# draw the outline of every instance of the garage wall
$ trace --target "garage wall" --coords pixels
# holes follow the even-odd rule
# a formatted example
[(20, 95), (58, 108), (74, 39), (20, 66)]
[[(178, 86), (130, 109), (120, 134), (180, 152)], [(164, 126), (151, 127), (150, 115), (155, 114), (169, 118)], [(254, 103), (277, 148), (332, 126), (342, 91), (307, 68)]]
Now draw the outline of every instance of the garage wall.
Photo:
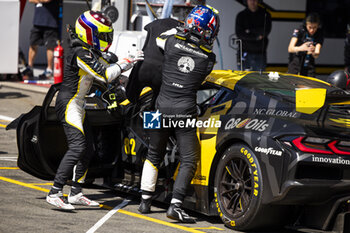
[(18, 69), (18, 52), (19, 30), (19, 1), (15, 0), (2, 0), (0, 3), (0, 20), (2, 28), (3, 29), (0, 38), (0, 73), (17, 73)]
[[(219, 35), (218, 37), (221, 45), (221, 49), (223, 57), (223, 69), (237, 69), (236, 51), (229, 46), (230, 42), (230, 36), (235, 34), (235, 21), (237, 14), (245, 8), (241, 4), (234, 0), (222, 0), (218, 1), (212, 0), (207, 0), (207, 4), (212, 6), (219, 10), (220, 14), (221, 24)], [(293, 22), (284, 22), (272, 21), (272, 30), (269, 36), (269, 44), (267, 54), (268, 63), (288, 63), (288, 54), (287, 49), (292, 31), (301, 23)], [(291, 1), (275, 0), (265, 0), (264, 2), (274, 8), (280, 10), (291, 10), (304, 11), (306, 7), (306, 0)], [(219, 50), (217, 45), (215, 45), (214, 52), (219, 56)], [(220, 70), (221, 64), (218, 56), (218, 63), (215, 68)]]
[[(220, 11), (221, 25), (219, 37), (221, 51), (216, 43), (213, 51), (217, 54), (217, 62), (215, 69), (237, 69), (236, 60), (236, 50), (230, 47), (230, 38), (235, 32), (235, 21), (236, 15), (245, 8), (235, 0), (207, 0), (207, 4), (211, 5)], [(288, 64), (288, 54), (287, 49), (293, 30), (299, 26), (301, 22), (295, 22), (291, 21), (287, 22), (277, 21), (272, 21), (272, 30), (269, 36), (269, 43), (267, 55), (268, 63), (277, 64)], [(317, 64), (338, 65), (343, 64), (343, 56), (344, 40), (340, 39), (325, 39), (324, 45), (320, 56), (317, 60)], [(22, 21), (20, 25), (20, 47), (27, 58), (29, 43), (29, 36), (32, 23), (34, 8), (34, 4), (28, 3), (27, 2)], [(80, 1), (64, 0), (64, 19), (63, 26), (67, 23), (73, 23), (77, 16), (87, 8), (85, 1)], [(277, 10), (300, 11), (305, 11), (306, 7), (306, 0), (297, 0), (293, 1), (279, 0), (264, 0), (265, 3)], [(40, 48), (35, 64), (46, 64), (45, 48)], [(220, 57), (220, 50), (222, 53), (222, 63)], [(125, 7), (117, 7), (125, 10)], [(119, 28), (119, 24), (116, 28), (116, 32)], [(121, 3), (126, 1), (124, 0)]]
[[(207, 4), (208, 4), (216, 8), (220, 11), (221, 24), (219, 36), (223, 58), (223, 69), (237, 69), (236, 60), (236, 51), (229, 46), (230, 40), (230, 36), (235, 33), (235, 21), (236, 15), (245, 8), (235, 0), (222, 0), (218, 1), (214, 0), (207, 0)], [(288, 64), (288, 54), (287, 50), (291, 36), (295, 28), (300, 26), (301, 22), (289, 21), (272, 21), (272, 30), (269, 36), (269, 43), (267, 51), (267, 59), (269, 64)], [(320, 55), (316, 62), (319, 65), (339, 65), (343, 64), (343, 59), (344, 39), (330, 39), (326, 38)], [(287, 1), (283, 0), (264, 0), (264, 2), (276, 10), (284, 11), (306, 11), (306, 0)], [(218, 56), (218, 63), (215, 68), (220, 70), (221, 66), (221, 62)], [(219, 50), (217, 45), (215, 45), (214, 52), (219, 56)]]

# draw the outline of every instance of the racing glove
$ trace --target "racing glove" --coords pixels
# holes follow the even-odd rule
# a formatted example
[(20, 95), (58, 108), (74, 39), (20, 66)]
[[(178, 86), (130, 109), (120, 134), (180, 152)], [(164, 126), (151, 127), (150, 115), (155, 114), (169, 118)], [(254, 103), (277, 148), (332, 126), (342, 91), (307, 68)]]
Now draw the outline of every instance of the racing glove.
[(120, 76), (121, 73), (126, 71), (132, 68), (134, 64), (138, 61), (140, 61), (144, 60), (144, 56), (143, 51), (138, 51), (135, 56), (131, 56), (111, 65), (106, 69), (106, 76), (109, 82), (113, 81), (115, 79)]
[(103, 52), (102, 55), (103, 59), (107, 61), (110, 64), (118, 62), (118, 58), (114, 53), (110, 52)]
[(140, 61), (144, 60), (144, 54), (142, 50), (138, 50), (135, 55), (131, 55), (127, 58), (124, 58), (122, 61), (118, 62), (118, 63), (122, 70), (122, 72), (124, 72), (132, 68), (134, 64), (138, 61)]

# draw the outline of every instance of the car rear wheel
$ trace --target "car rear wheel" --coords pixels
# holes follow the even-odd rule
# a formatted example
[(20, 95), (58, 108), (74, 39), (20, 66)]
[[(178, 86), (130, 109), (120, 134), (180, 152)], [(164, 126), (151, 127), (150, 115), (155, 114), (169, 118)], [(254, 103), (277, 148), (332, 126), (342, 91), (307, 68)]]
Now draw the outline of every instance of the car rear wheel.
[(214, 193), (217, 209), (222, 220), (227, 227), (237, 230), (249, 230), (274, 226), (278, 227), (281, 223), (280, 219), (284, 216), (282, 212), (284, 208), (277, 206), (268, 206), (262, 205), (262, 199), (264, 192), (264, 181), (261, 172), (259, 162), (253, 151), (247, 145), (241, 144), (235, 144), (227, 149), (223, 154), (218, 164), (215, 176), (214, 189)]

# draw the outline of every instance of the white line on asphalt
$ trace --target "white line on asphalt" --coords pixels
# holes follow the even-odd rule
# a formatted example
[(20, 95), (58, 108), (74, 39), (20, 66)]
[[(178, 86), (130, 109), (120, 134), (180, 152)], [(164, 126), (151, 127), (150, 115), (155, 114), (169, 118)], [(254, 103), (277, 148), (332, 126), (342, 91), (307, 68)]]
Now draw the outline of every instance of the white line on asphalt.
[(17, 157), (0, 157), (0, 161), (17, 161)]
[(33, 84), (53, 84), (54, 81), (52, 80), (25, 80), (22, 82), (26, 83)]
[(14, 120), (15, 118), (8, 117), (6, 116), (0, 115), (0, 120), (3, 120), (10, 121), (10, 122)]
[(16, 162), (18, 160), (16, 159), (12, 159), (4, 158), (0, 158), (0, 161), (12, 161)]
[(115, 207), (110, 211), (102, 218), (91, 228), (85, 233), (93, 233), (100, 227), (114, 214), (120, 209), (126, 206), (131, 200), (129, 199), (124, 199), (123, 202)]

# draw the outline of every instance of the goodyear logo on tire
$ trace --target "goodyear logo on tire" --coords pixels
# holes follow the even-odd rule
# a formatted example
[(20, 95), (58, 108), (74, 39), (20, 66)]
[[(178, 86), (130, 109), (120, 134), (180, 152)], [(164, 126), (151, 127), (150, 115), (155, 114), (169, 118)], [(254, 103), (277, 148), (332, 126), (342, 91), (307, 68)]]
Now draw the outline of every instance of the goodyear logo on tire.
[(254, 168), (255, 168), (253, 172), (253, 182), (254, 180), (253, 188), (253, 192), (254, 196), (258, 196), (259, 192), (259, 180), (257, 167), (254, 159), (251, 154), (246, 148), (242, 147), (240, 151), (244, 157), (245, 156), (247, 158), (249, 162), (251, 167)]

